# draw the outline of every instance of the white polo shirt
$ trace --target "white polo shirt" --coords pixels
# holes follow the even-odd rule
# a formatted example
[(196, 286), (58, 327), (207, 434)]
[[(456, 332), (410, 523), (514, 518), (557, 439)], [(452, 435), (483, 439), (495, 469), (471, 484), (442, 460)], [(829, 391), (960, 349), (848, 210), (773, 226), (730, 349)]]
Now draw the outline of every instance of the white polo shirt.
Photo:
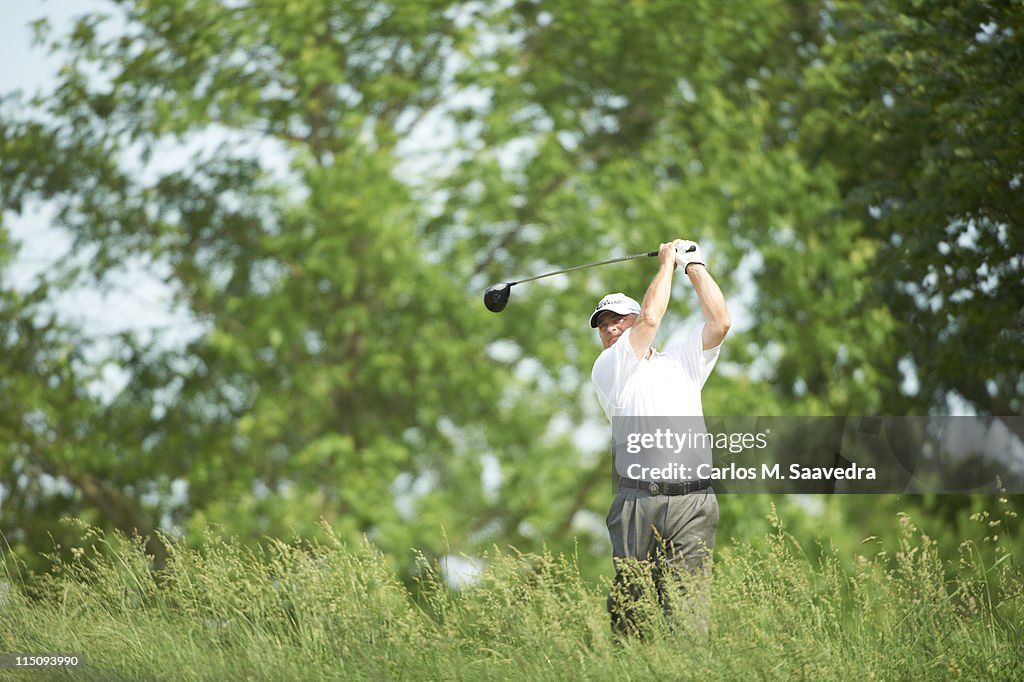
[(720, 346), (703, 351), (702, 329), (662, 352), (653, 349), (645, 360), (637, 360), (629, 341), (630, 330), (626, 330), (610, 348), (604, 350), (593, 364), (592, 379), (600, 403), (612, 426), (615, 449), (615, 466), (619, 476), (647, 480), (692, 479), (703, 473), (697, 465), (712, 463), (712, 449), (706, 441), (686, 441), (687, 445), (671, 444), (631, 451), (628, 447), (631, 435), (656, 433), (668, 429), (683, 437), (707, 435), (700, 392), (718, 358)]
[(592, 371), (592, 380), (599, 401), (607, 417), (666, 416), (703, 416), (700, 392), (718, 358), (721, 345), (709, 350), (703, 350), (702, 327), (692, 335), (660, 352), (654, 349), (645, 360), (637, 360), (627, 337), (633, 329), (626, 330), (613, 345), (602, 352), (595, 362)]

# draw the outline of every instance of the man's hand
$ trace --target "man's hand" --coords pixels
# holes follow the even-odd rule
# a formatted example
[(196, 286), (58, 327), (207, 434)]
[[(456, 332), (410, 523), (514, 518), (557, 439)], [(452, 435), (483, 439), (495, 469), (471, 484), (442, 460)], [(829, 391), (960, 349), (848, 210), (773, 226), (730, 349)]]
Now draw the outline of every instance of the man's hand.
[(674, 270), (677, 263), (677, 247), (683, 240), (674, 240), (674, 241), (660, 244), (658, 254), (659, 260), (662, 265), (671, 265), (673, 270)]
[(688, 265), (694, 264), (698, 264), (706, 267), (703, 256), (698, 245), (694, 242), (689, 240), (677, 240), (672, 243), (676, 245), (675, 259), (678, 266), (682, 267), (685, 274)]

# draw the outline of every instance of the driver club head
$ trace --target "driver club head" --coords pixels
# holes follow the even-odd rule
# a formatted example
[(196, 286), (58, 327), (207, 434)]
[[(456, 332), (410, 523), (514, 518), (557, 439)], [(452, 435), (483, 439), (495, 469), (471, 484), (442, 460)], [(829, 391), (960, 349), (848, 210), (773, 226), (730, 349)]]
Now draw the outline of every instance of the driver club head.
[(487, 309), (494, 313), (498, 313), (504, 310), (509, 300), (511, 283), (503, 283), (493, 285), (487, 289), (484, 295), (484, 302)]

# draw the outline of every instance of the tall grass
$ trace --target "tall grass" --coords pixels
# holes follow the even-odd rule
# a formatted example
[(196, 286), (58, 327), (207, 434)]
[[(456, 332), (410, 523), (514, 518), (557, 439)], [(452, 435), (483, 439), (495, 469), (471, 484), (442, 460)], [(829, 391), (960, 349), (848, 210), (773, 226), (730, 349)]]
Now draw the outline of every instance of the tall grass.
[(142, 543), (85, 529), (84, 545), (45, 575), (26, 576), (7, 552), (0, 577), (10, 588), (0, 594), (0, 652), (82, 653), (85, 664), (70, 675), (82, 679), (338, 679), (593, 680), (802, 678), (807, 679), (1019, 679), (1024, 668), (1024, 586), (1013, 548), (1003, 540), (997, 556), (965, 544), (959, 564), (942, 564), (933, 542), (902, 515), (899, 546), (881, 547), (867, 541), (854, 569), (844, 569), (834, 549), (806, 551), (779, 525), (759, 543), (725, 544), (716, 556), (710, 598), (711, 630), (706, 639), (691, 629), (668, 627), (655, 603), (649, 636), (617, 643), (610, 633), (604, 601), (609, 584), (584, 581), (572, 557), (492, 552), (479, 582), (455, 592), (447, 587), (435, 567), (422, 560), (416, 588), (408, 589), (369, 543), (349, 547), (328, 532), (325, 542), (302, 546), (271, 541), (255, 549), (210, 534), (198, 549), (173, 543), (166, 571), (152, 572)]

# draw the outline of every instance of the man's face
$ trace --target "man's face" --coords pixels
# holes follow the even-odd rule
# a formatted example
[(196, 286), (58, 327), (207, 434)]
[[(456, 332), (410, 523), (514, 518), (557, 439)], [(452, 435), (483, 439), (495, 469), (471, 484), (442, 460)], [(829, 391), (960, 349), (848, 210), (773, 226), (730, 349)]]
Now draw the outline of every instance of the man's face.
[(598, 326), (597, 327), (602, 345), (606, 349), (614, 345), (623, 332), (632, 327), (637, 318), (637, 314), (628, 314), (624, 315), (616, 313), (612, 311), (605, 311), (597, 318)]

